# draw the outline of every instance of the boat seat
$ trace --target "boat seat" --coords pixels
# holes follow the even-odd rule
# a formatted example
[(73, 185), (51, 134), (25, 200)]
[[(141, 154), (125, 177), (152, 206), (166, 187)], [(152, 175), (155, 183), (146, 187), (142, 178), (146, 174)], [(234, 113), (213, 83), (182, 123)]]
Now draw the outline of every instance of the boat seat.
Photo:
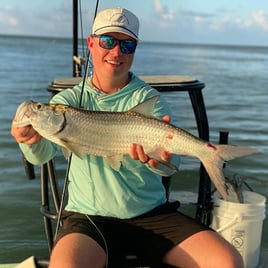
[[(196, 120), (199, 137), (204, 140), (209, 140), (209, 130), (207, 117), (203, 99), (202, 90), (205, 86), (203, 83), (192, 77), (188, 76), (179, 76), (142, 76), (141, 78), (160, 92), (184, 92), (188, 93)], [(53, 245), (53, 236), (56, 222), (60, 207), (60, 196), (61, 196), (56, 176), (55, 165), (55, 160), (50, 160), (49, 162), (41, 166), (41, 170), (40, 174), (41, 178), (41, 202), (42, 202), (40, 210), (43, 217), (45, 231), (48, 244), (49, 253), (51, 252)], [(202, 164), (200, 162), (199, 183), (199, 188), (196, 212), (196, 220), (201, 223), (208, 225), (210, 221), (211, 197), (211, 189), (210, 180)], [(77, 77), (79, 78), (64, 78), (56, 79), (47, 87), (52, 96), (65, 89), (70, 88), (81, 82), (83, 78)], [(131, 254), (126, 257), (126, 268), (144, 267), (151, 268)], [(33, 166), (24, 159), (24, 164), (26, 171), (30, 179), (35, 177)], [(162, 181), (165, 187), (167, 199), (169, 197), (170, 181), (171, 177), (163, 177)], [(47, 267), (49, 260), (36, 258), (35, 261), (37, 267), (42, 268)], [(173, 267), (163, 264), (163, 267)]]

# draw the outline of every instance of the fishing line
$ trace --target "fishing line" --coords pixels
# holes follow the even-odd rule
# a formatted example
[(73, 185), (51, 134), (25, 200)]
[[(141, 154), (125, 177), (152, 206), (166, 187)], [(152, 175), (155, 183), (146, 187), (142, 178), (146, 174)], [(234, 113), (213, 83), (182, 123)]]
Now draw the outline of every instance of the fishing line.
[[(63, 205), (66, 193), (67, 186), (69, 178), (69, 173), (72, 160), (72, 151), (69, 157), (66, 174), (61, 197), (60, 206), (58, 214), (57, 226), (55, 232), (55, 237), (56, 237), (60, 224), (60, 220), (62, 215)], [(90, 59), (91, 57), (90, 52), (88, 49), (86, 64), (85, 70), (82, 83), (81, 92), (79, 102), (79, 108), (83, 107), (82, 106), (82, 102), (84, 90), (85, 83), (88, 76), (88, 72)], [(99, 8), (96, 7), (93, 20), (94, 22), (97, 13), (97, 9)], [(80, 8), (81, 10), (81, 6), (80, 4)], [(98, 6), (98, 1), (97, 4)]]
[[(61, 217), (62, 215), (64, 202), (69, 179), (69, 176), (72, 159), (73, 154), (71, 153), (68, 160), (67, 168), (64, 182), (60, 201), (60, 205), (57, 218), (57, 222), (54, 237), (54, 242), (56, 238), (59, 228), (61, 225)], [(84, 91), (85, 84), (88, 77), (89, 65), (90, 64), (91, 54), (89, 50), (88, 50), (87, 54), (85, 71), (84, 73), (81, 90), (79, 102), (79, 108), (82, 108), (82, 103)], [(89, 216), (90, 215), (86, 215), (86, 217), (89, 221), (95, 228), (102, 238), (105, 246), (106, 256), (106, 263), (105, 267), (107, 268), (108, 266), (108, 248), (106, 240), (104, 236), (101, 231)], [(93, 23), (95, 19), (97, 14), (99, 4), (99, 0), (97, 0), (95, 8), (94, 16), (93, 21)], [(80, 11), (80, 18), (81, 16), (81, 1), (79, 1)]]
[(63, 210), (63, 206), (66, 194), (67, 187), (69, 179), (70, 166), (72, 157), (72, 153), (71, 153), (68, 160), (67, 168), (65, 177), (63, 187), (60, 201), (60, 205), (57, 217), (56, 227), (54, 235), (54, 240), (55, 242), (58, 232), (59, 228), (62, 224), (61, 222), (61, 218)]
[[(72, 160), (72, 151), (71, 153), (68, 160), (67, 168), (64, 182), (63, 187), (58, 214), (56, 228), (54, 237), (54, 241), (56, 237), (60, 226), (61, 226), (61, 219), (63, 208), (65, 198), (66, 194), (67, 187), (69, 179), (70, 168)], [(88, 52), (85, 71), (84, 75), (83, 80), (80, 97), (79, 102), (79, 108), (83, 107), (82, 106), (82, 98), (84, 90), (85, 83), (88, 76), (87, 75), (89, 67), (90, 56), (90, 52)]]
[(89, 221), (95, 228), (98, 232), (103, 240), (105, 246), (106, 256), (106, 266), (104, 267), (108, 267), (108, 246), (105, 238), (101, 231), (98, 227), (90, 217), (89, 215), (85, 215), (86, 217)]

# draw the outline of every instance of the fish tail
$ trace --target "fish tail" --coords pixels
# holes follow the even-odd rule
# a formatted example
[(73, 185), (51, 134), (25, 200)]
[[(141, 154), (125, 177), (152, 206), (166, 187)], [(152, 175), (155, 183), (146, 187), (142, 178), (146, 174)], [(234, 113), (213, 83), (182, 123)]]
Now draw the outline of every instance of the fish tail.
[(227, 200), (227, 193), (225, 183), (225, 177), (223, 173), (223, 164), (228, 161), (237, 158), (249, 155), (256, 154), (258, 150), (248, 147), (228, 145), (215, 145), (207, 144), (205, 145), (211, 147), (209, 154), (203, 154), (201, 160), (211, 180), (214, 184), (216, 188), (223, 198), (225, 200)]

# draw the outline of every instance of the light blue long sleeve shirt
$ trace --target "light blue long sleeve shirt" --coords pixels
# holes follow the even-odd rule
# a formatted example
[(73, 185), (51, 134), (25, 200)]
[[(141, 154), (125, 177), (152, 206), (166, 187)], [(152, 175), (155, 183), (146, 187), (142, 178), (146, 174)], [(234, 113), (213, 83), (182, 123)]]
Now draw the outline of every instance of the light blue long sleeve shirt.
[[(165, 202), (166, 200), (165, 190), (162, 181), (162, 176), (170, 175), (164, 168), (152, 169), (148, 165), (132, 159), (128, 156), (124, 156), (120, 170), (116, 171), (110, 167), (105, 158), (91, 155), (85, 155), (82, 160), (73, 154), (69, 176), (68, 195), (68, 201), (65, 209), (69, 211), (73, 211), (91, 215), (97, 215), (114, 217), (119, 218), (131, 218), (142, 214)], [(123, 88), (112, 94), (105, 94), (94, 87), (88, 79), (85, 85), (82, 100), (82, 108), (90, 110), (103, 111), (126, 111), (147, 99), (156, 95), (160, 95), (159, 99), (155, 105), (153, 115), (158, 118), (171, 114), (167, 104), (158, 92), (133, 74), (131, 74), (131, 81)], [(29, 146), (20, 143), (21, 149), (28, 161), (34, 164), (42, 164), (53, 158), (57, 152), (58, 146), (47, 140), (43, 139), (37, 144)], [(67, 89), (55, 95), (51, 101), (53, 103), (58, 103), (78, 107), (80, 99), (82, 83), (71, 89)], [(173, 161), (178, 162), (178, 157), (173, 157)]]

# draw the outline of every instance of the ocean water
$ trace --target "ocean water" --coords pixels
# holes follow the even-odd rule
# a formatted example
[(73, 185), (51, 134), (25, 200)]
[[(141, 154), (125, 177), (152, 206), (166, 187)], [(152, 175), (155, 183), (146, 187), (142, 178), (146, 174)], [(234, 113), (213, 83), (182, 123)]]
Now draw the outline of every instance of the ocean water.
[[(268, 114), (267, 110), (268, 96), (267, 91), (268, 47), (217, 46), (213, 45), (151, 43), (141, 42), (138, 47), (132, 70), (139, 75), (190, 75), (207, 84), (203, 91), (210, 129), (210, 141), (218, 142), (219, 131), (223, 129), (229, 131), (229, 142), (233, 144), (251, 146), (259, 150), (260, 154), (229, 162), (225, 169), (226, 176), (232, 177), (237, 174), (258, 193), (268, 197)], [(72, 45), (71, 40), (65, 39), (0, 36), (0, 90), (1, 94), (0, 103), (0, 254), (0, 263), (4, 263), (20, 261), (30, 255), (42, 256), (47, 254), (47, 247), (39, 208), (40, 204), (39, 169), (35, 167), (37, 179), (29, 181), (26, 177), (22, 163), (21, 154), (16, 143), (10, 135), (10, 124), (18, 105), (23, 101), (31, 99), (41, 101), (47, 101), (49, 97), (47, 86), (56, 78), (72, 76)], [(199, 162), (188, 158), (183, 158), (179, 174), (173, 177), (171, 191), (172, 197), (179, 197), (183, 203), (195, 202), (196, 194)], [(188, 95), (184, 93), (165, 93), (166, 98), (172, 108), (174, 124), (175, 124), (197, 135), (196, 126)], [(264, 220), (262, 246), (268, 249), (268, 219)], [(60, 163), (60, 168), (65, 165)]]

